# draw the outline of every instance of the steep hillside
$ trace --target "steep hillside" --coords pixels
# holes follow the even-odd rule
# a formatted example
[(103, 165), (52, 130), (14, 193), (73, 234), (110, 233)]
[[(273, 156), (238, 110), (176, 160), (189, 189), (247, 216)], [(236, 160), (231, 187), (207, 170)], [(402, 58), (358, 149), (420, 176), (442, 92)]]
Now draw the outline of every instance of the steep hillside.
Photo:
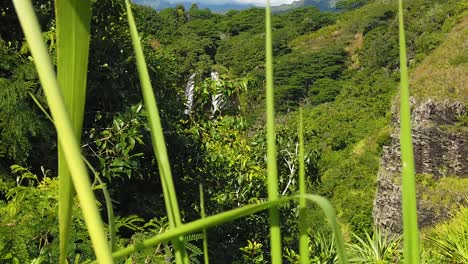
[[(419, 223), (421, 227), (431, 226), (450, 216), (451, 210), (468, 203), (468, 62), (466, 53), (468, 40), (468, 12), (462, 20), (446, 37), (445, 41), (426, 58), (412, 73), (410, 87), (413, 100), (413, 140), (415, 155), (415, 162), (418, 184), (418, 197)], [(394, 106), (393, 121), (394, 131), (392, 135), (392, 142), (389, 147), (384, 147), (378, 178), (378, 192), (374, 204), (374, 218), (375, 224), (389, 231), (398, 233), (402, 231), (401, 214), (400, 163), (400, 154), (398, 138), (398, 108)]]
[(458, 101), (468, 106), (468, 12), (462, 20), (450, 33), (442, 44), (427, 58), (422, 62), (420, 66), (416, 68), (412, 75), (411, 84), (411, 93), (419, 101), (426, 101), (430, 99), (437, 101), (442, 101), (448, 99), (451, 101)]
[[(335, 81), (313, 79), (304, 96), (306, 121), (306, 131), (309, 131), (309, 148), (318, 150), (320, 154), (316, 176), (320, 183), (312, 187), (315, 192), (331, 198), (344, 222), (355, 232), (361, 232), (372, 227), (373, 201), (376, 195), (378, 170), (383, 147), (396, 140), (390, 125), (392, 120), (392, 99), (397, 91), (399, 78), (398, 69), (398, 30), (395, 18), (395, 4), (387, 1), (374, 1), (359, 9), (341, 14), (337, 23), (323, 27), (317, 31), (297, 37), (289, 43), (292, 53), (303, 59), (339, 46), (346, 51), (345, 70), (331, 78)], [(450, 50), (443, 49), (452, 39), (447, 33), (459, 22), (463, 8), (457, 1), (444, 2), (440, 1), (413, 1), (407, 8), (408, 43), (411, 66), (424, 69), (433, 56), (426, 57), (430, 54), (437, 54), (443, 51), (454, 56), (462, 53), (457, 47), (463, 48), (462, 44), (452, 46)], [(292, 98), (299, 93), (294, 75), (290, 73), (291, 86), (282, 88), (281, 84), (277, 85), (278, 96), (285, 98)], [(447, 69), (446, 74), (458, 83), (459, 96), (464, 93), (463, 79), (466, 75), (451, 76), (447, 74), (454, 69)], [(296, 113), (290, 113), (280, 118), (289, 128)], [(456, 104), (447, 106), (454, 111), (448, 119), (452, 119), (460, 109)], [(278, 57), (278, 64), (293, 65), (294, 61), (288, 61)], [(313, 68), (331, 57), (324, 57), (308, 67)], [(423, 141), (416, 142), (427, 149), (433, 142)], [(336, 87), (340, 87), (335, 97), (330, 94)], [(300, 77), (307, 78), (311, 73), (307, 72)], [(454, 156), (446, 156), (444, 160), (451, 160)], [(463, 148), (465, 143), (452, 146)], [(455, 33), (460, 31), (459, 26), (454, 29)], [(452, 161), (466, 162), (459, 158)], [(463, 153), (459, 152), (456, 156), (463, 157)], [(466, 33), (462, 32), (458, 34), (466, 37)], [(323, 63), (320, 69), (327, 69)], [(282, 75), (277, 75), (276, 79), (281, 79)], [(278, 100), (279, 105), (286, 100)], [(433, 139), (437, 141), (437, 136), (433, 134)], [(419, 74), (413, 74), (415, 80)], [(305, 88), (310, 83), (304, 82)], [(310, 223), (317, 223), (316, 218)], [(442, 41), (448, 36), (448, 41)], [(433, 50), (441, 45), (439, 49)]]

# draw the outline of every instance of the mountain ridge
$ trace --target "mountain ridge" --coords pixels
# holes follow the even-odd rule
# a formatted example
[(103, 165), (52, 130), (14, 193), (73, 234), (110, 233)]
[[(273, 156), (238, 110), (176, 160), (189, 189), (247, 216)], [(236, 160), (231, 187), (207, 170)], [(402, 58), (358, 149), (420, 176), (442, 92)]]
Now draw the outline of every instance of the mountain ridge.
[(231, 10), (241, 10), (251, 8), (256, 6), (252, 4), (231, 3), (217, 4), (212, 4), (200, 3), (196, 1), (183, 0), (178, 3), (171, 3), (167, 1), (163, 0), (132, 0), (135, 4), (148, 6), (156, 10), (162, 10), (167, 8), (171, 8), (181, 4), (187, 9), (191, 7), (195, 2), (198, 6), (198, 7), (203, 9), (206, 8), (216, 12), (223, 12)]
[[(214, 4), (202, 3), (195, 1), (183, 0), (178, 3), (171, 3), (166, 0), (132, 0), (135, 4), (148, 6), (154, 9), (158, 10), (162, 10), (168, 8), (174, 7), (181, 4), (186, 8), (190, 8), (195, 2), (201, 9), (207, 8), (213, 11), (218, 12), (226, 12), (232, 10), (241, 10), (251, 8), (263, 8), (252, 4), (245, 4), (232, 2), (228, 3)], [(297, 8), (305, 7), (310, 6), (314, 6), (318, 8), (322, 11), (334, 11), (337, 0), (297, 0), (289, 4), (284, 4), (277, 6), (272, 6), (272, 12), (277, 13), (283, 12), (287, 12)]]
[(285, 4), (277, 6), (273, 6), (272, 8), (272, 12), (277, 13), (290, 11), (294, 9), (311, 6), (315, 6), (316, 7), (322, 11), (336, 11), (335, 7), (337, 0), (297, 0), (289, 4)]

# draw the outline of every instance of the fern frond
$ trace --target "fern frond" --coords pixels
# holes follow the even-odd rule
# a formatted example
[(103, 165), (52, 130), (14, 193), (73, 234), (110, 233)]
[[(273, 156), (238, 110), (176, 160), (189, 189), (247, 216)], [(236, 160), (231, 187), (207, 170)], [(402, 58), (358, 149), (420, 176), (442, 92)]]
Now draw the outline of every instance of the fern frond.
[(184, 240), (184, 245), (186, 249), (188, 249), (189, 252), (193, 255), (198, 256), (203, 254), (202, 250), (200, 248), (193, 244), (189, 242), (185, 241)]
[(115, 219), (115, 227), (116, 233), (120, 228), (125, 227), (134, 231), (138, 231), (136, 230), (142, 231), (142, 230), (141, 226), (137, 225), (140, 223), (144, 223), (144, 219), (136, 215), (131, 215), (127, 217), (121, 217), (117, 216)]
[(185, 240), (187, 241), (191, 241), (202, 240), (204, 238), (204, 234), (202, 233), (193, 233), (195, 234), (190, 234), (185, 236)]

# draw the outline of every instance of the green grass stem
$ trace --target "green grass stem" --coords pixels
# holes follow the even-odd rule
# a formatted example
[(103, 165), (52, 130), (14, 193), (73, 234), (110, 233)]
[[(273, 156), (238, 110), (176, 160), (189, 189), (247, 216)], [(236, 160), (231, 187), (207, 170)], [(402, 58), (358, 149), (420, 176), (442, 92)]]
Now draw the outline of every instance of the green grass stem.
[[(165, 203), (170, 227), (175, 228), (182, 224), (174, 185), (165, 141), (160, 118), (158, 109), (153, 91), (147, 66), (137, 29), (132, 12), (130, 2), (125, 0), (126, 7), (130, 31), (136, 59), (137, 67), (139, 75), (145, 106), (147, 112), (153, 147), (158, 163)], [(188, 263), (189, 259), (185, 248), (184, 247), (183, 236), (181, 236), (173, 241), (176, 254), (176, 263)]]
[(98, 261), (103, 264), (113, 263), (111, 251), (107, 243), (104, 226), (102, 222), (85, 164), (82, 160), (79, 143), (59, 87), (49, 55), (43, 39), (37, 18), (30, 0), (14, 0), (13, 3), (28, 44), (44, 91), (47, 99), (52, 116), (56, 126), (59, 144), (66, 145), (65, 160), (68, 166), (73, 169), (71, 175), (78, 197), (83, 214), (90, 236), (93, 247)]
[(53, 123), (53, 120), (49, 113), (45, 110), (44, 106), (40, 103), (36, 96), (31, 92), (30, 91), (28, 92), (30, 96), (33, 100), (34, 102), (39, 108), (50, 122)]
[(112, 251), (116, 251), (118, 248), (117, 244), (117, 240), (115, 224), (115, 217), (113, 209), (112, 200), (108, 191), (106, 183), (100, 178), (99, 174), (87, 159), (83, 157), (83, 159), (86, 164), (93, 174), (95, 178), (99, 183), (101, 189), (103, 193), (106, 206), (107, 213), (108, 219), (108, 227), (109, 243), (111, 247)]
[[(208, 247), (208, 243), (207, 230), (205, 229), (203, 229), (203, 250), (204, 262), (205, 264), (209, 264)], [(204, 219), (206, 216), (205, 210), (204, 193), (203, 186), (200, 182), (199, 186), (200, 198), (200, 205), (201, 219)]]
[[(272, 41), (271, 18), (270, 0), (267, 0), (265, 21), (266, 39), (266, 103), (266, 115), (267, 145), (267, 170), (268, 174), (267, 179), (268, 197), (269, 201), (276, 201), (278, 198), (278, 185), (276, 144), (275, 125), (274, 102), (273, 79), (273, 64)], [(269, 210), (270, 232), (270, 247), (272, 264), (282, 264), (281, 234), (280, 229), (280, 223), (279, 208), (275, 207), (270, 207)]]
[(299, 110), (299, 167), (299, 192), (301, 196), (299, 202), (299, 231), (300, 233), (299, 244), (300, 260), (302, 264), (310, 264), (309, 255), (309, 249), (308, 245), (309, 243), (308, 232), (305, 220), (307, 207), (307, 202), (304, 196), (306, 193), (305, 168), (304, 138), (303, 109), (302, 106)]
[(403, 220), (404, 254), (404, 259), (405, 263), (415, 264), (419, 263), (419, 238), (417, 218), (416, 192), (414, 163), (411, 124), (411, 113), (409, 97), (408, 72), (407, 62), (406, 43), (403, 12), (403, 0), (399, 0), (399, 13), (398, 17), (399, 23), (399, 38), (400, 60), (401, 85), (400, 98), (400, 139), (402, 166), (402, 198)]

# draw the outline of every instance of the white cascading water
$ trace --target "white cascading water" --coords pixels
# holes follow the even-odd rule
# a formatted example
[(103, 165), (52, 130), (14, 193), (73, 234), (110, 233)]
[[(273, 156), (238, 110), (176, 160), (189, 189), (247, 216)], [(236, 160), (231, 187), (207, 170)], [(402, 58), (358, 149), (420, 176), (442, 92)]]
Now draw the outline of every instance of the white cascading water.
[(217, 72), (211, 72), (211, 78), (212, 80), (217, 82), (217, 86), (216, 93), (215, 95), (212, 95), (212, 115), (211, 117), (213, 118), (217, 112), (220, 112), (224, 106), (225, 99), (221, 91), (218, 90), (219, 86), (219, 73)]
[(184, 112), (185, 114), (189, 115), (193, 109), (194, 97), (195, 79), (196, 75), (194, 72), (189, 78), (185, 91), (186, 104), (186, 108)]

